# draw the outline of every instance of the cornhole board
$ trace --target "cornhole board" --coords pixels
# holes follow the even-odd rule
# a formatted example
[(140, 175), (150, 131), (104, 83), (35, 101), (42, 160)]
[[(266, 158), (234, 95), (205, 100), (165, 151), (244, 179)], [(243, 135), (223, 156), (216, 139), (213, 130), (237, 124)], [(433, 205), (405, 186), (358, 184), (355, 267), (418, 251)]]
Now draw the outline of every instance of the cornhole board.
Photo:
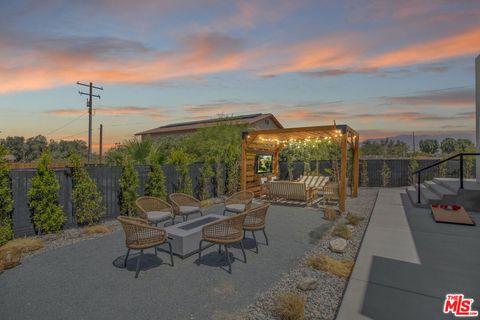
[(474, 227), (475, 223), (473, 220), (468, 214), (462, 206), (459, 210), (449, 210), (437, 207), (431, 207), (431, 210), (433, 218), (437, 223), (448, 223), (453, 224), (470, 225)]

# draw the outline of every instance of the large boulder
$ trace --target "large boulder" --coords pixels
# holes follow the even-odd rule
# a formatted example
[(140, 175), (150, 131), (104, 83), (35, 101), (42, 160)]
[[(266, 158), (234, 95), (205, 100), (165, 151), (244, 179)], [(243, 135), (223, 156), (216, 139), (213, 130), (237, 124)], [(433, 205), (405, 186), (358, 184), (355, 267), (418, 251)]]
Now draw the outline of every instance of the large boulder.
[(346, 251), (345, 250), (347, 245), (347, 240), (346, 240), (342, 238), (334, 238), (336, 239), (332, 239), (329, 244), (329, 249), (334, 252), (338, 253), (342, 253)]
[(310, 277), (304, 277), (298, 282), (297, 287), (299, 289), (303, 291), (311, 290), (315, 290), (316, 289), (318, 285), (318, 281), (316, 278)]

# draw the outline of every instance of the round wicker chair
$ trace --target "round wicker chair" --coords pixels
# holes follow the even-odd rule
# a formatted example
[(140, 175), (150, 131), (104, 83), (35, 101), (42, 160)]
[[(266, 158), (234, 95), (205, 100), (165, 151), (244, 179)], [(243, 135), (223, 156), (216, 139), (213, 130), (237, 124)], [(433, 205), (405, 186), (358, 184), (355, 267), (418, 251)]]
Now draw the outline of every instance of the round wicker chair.
[(140, 250), (140, 256), (137, 261), (135, 278), (138, 278), (142, 258), (144, 249), (155, 248), (155, 255), (157, 255), (157, 247), (165, 243), (169, 245), (171, 265), (174, 266), (172, 251), (172, 247), (170, 243), (167, 239), (167, 232), (162, 228), (152, 226), (148, 225), (148, 221), (144, 219), (132, 217), (121, 216), (116, 218), (121, 224), (125, 233), (125, 242), (128, 249), (124, 262), (124, 266), (126, 268), (130, 250)]
[(172, 225), (176, 216), (182, 216), (184, 222), (188, 220), (188, 216), (193, 214), (200, 213), (201, 216), (203, 216), (203, 213), (201, 209), (201, 204), (199, 200), (189, 195), (181, 193), (173, 193), (169, 195), (170, 202), (172, 206), (173, 210), (174, 217), (172, 219)]
[(254, 197), (254, 193), (250, 191), (240, 191), (235, 193), (225, 200), (225, 208), (223, 212), (223, 216), (227, 212), (241, 213), (249, 209), (251, 206), (252, 201)]
[(204, 241), (220, 245), (217, 253), (221, 254), (221, 246), (223, 245), (225, 249), (225, 254), (229, 267), (228, 273), (232, 272), (230, 257), (228, 251), (228, 247), (233, 244), (240, 243), (245, 263), (247, 262), (243, 244), (244, 233), (243, 226), (245, 218), (245, 214), (240, 214), (216, 221), (206, 225), (202, 229), (202, 239), (199, 244), (198, 263), (200, 263), (202, 249), (202, 244)]
[(265, 231), (266, 223), (266, 217), (270, 204), (263, 204), (251, 209), (245, 212), (246, 217), (243, 225), (244, 231), (251, 231), (254, 241), (255, 241), (256, 253), (258, 253), (258, 245), (257, 240), (255, 234), (256, 231), (262, 231), (265, 237), (266, 245), (268, 245), (268, 238)]
[(156, 226), (160, 223), (170, 219), (172, 219), (172, 225), (173, 223), (173, 218), (172, 207), (166, 202), (159, 198), (155, 197), (148, 196), (144, 196), (138, 198), (135, 203), (138, 209), (138, 217), (148, 220), (152, 224)]

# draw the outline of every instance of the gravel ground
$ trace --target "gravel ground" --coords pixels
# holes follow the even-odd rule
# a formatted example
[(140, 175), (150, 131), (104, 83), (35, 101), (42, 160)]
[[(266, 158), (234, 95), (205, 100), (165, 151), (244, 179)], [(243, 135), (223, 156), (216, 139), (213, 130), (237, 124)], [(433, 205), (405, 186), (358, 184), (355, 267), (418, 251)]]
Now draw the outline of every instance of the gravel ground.
[(44, 247), (38, 250), (26, 253), (22, 253), (22, 258), (31, 256), (62, 247), (82, 241), (87, 240), (99, 238), (121, 229), (121, 226), (117, 220), (107, 220), (99, 224), (105, 226), (110, 229), (110, 233), (84, 234), (83, 232), (84, 228), (75, 228), (64, 230), (58, 233), (54, 234), (48, 234), (37, 236), (35, 237), (44, 241)]
[[(332, 252), (328, 249), (329, 241), (332, 239), (331, 232), (327, 232), (314, 249), (306, 252), (304, 257), (299, 264), (283, 275), (281, 279), (271, 288), (267, 291), (257, 296), (256, 303), (248, 307), (239, 314), (239, 318), (251, 320), (269, 320), (277, 319), (272, 312), (274, 305), (274, 298), (281, 292), (295, 292), (305, 297), (305, 319), (334, 319), (338, 307), (341, 301), (348, 279), (340, 278), (329, 273), (313, 269), (307, 266), (305, 262), (306, 257), (311, 255), (324, 254), (337, 259), (342, 259), (355, 260), (359, 248), (378, 194), (378, 189), (368, 188), (360, 188), (358, 198), (347, 198), (347, 211), (355, 214), (364, 218), (355, 228), (352, 237), (349, 241), (345, 252), (341, 254)], [(295, 288), (302, 277), (315, 277), (318, 281), (318, 286), (315, 290), (307, 291), (302, 291)], [(338, 219), (337, 224), (344, 219)]]

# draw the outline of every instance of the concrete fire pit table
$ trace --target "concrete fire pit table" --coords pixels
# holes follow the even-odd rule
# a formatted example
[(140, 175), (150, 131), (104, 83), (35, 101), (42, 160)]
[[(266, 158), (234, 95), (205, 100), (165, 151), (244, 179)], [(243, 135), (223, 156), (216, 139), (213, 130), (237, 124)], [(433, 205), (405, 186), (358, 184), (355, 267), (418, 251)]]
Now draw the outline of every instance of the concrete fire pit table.
[[(170, 243), (171, 241), (173, 253), (183, 259), (192, 255), (198, 253), (199, 243), (202, 237), (202, 228), (207, 224), (226, 218), (225, 216), (220, 215), (210, 214), (177, 224), (164, 228), (167, 232)], [(214, 245), (212, 244), (206, 247)]]

